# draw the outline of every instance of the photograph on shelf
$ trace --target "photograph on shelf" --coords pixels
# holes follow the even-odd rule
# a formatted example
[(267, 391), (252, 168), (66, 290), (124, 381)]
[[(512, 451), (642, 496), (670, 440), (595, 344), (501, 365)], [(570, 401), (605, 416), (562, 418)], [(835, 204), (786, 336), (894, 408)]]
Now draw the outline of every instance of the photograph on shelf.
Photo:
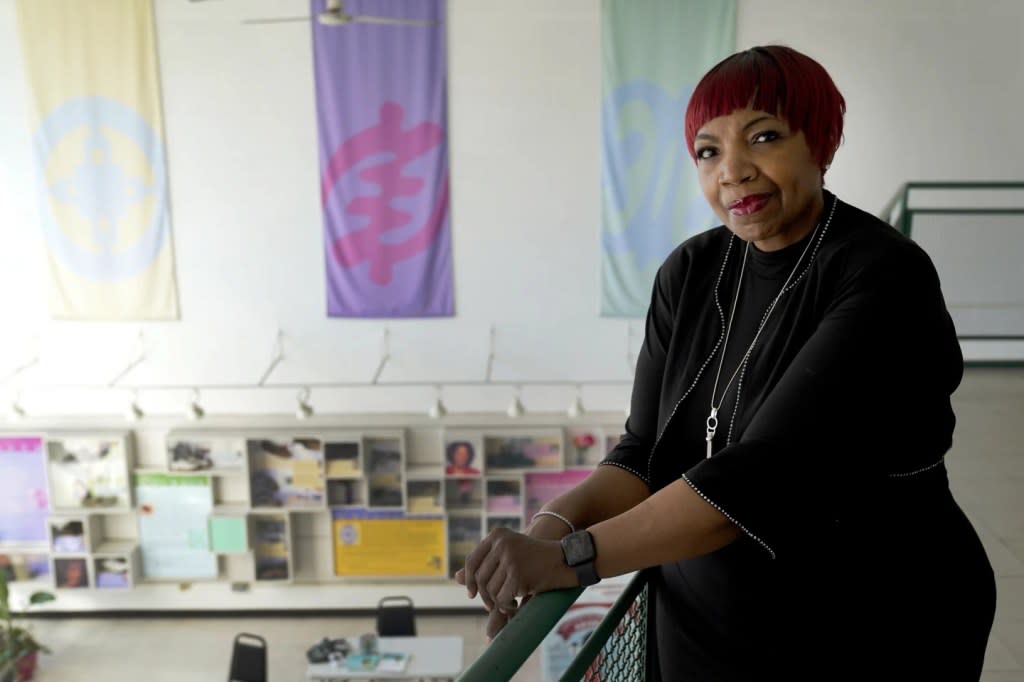
[(447, 441), (445, 445), (445, 475), (463, 477), (481, 475), (480, 464), (478, 460), (477, 445), (470, 439), (453, 439)]
[(603, 458), (605, 454), (603, 447), (603, 435), (600, 429), (589, 427), (573, 427), (568, 430), (566, 461), (566, 467), (592, 467), (597, 465)]
[(0, 553), (0, 570), (5, 576), (8, 582), (27, 581), (49, 575), (50, 571), (50, 558), (48, 554), (36, 554), (32, 553), (22, 554), (6, 554)]
[(486, 509), (489, 514), (509, 516), (518, 515), (523, 512), (522, 487), (522, 481), (518, 479), (500, 479), (488, 478), (486, 482)]
[(327, 504), (332, 507), (355, 506), (363, 506), (366, 504), (363, 494), (363, 482), (358, 479), (333, 479), (327, 481)]
[(138, 527), (143, 576), (157, 579), (216, 578), (218, 574), (217, 556), (210, 551), (207, 520), (213, 508), (211, 479), (206, 476), (154, 473), (136, 474), (136, 496), (138, 504)]
[(422, 514), (443, 513), (444, 509), (442, 501), (442, 485), (440, 480), (408, 480), (406, 484), (406, 511), (411, 514)]
[(488, 473), (494, 474), (500, 471), (559, 470), (563, 469), (562, 444), (562, 435), (558, 434), (542, 435), (484, 436), (485, 464)]
[(482, 539), (482, 525), (480, 516), (449, 516), (447, 521), (448, 525), (449, 577), (453, 576), (456, 571), (464, 567), (466, 557)]
[(361, 476), (362, 468), (360, 460), (360, 444), (356, 442), (325, 442), (326, 476), (330, 478), (348, 478)]
[(368, 507), (386, 507), (403, 508), (402, 478), (400, 473), (369, 474), (367, 481), (368, 495)]
[(252, 545), (255, 564), (255, 578), (262, 581), (289, 580), (291, 576), (289, 553), (290, 542), (287, 516), (260, 515), (251, 517)]
[(85, 524), (82, 519), (64, 519), (50, 518), (50, 526), (51, 548), (53, 552), (69, 554), (78, 553), (84, 553), (88, 552)]
[(482, 480), (478, 478), (447, 478), (445, 482), (445, 493), (446, 507), (450, 510), (481, 510), (483, 503), (483, 491)]
[(487, 523), (486, 532), (489, 533), (497, 528), (502, 527), (518, 532), (522, 532), (522, 518), (513, 516), (509, 517), (492, 516), (487, 518)]
[(0, 437), (0, 494), (0, 547), (5, 543), (45, 542), (47, 538), (46, 521), (49, 510), (49, 495), (47, 491), (46, 462), (43, 451), (43, 440), (38, 437)]
[(170, 471), (242, 471), (246, 449), (244, 439), (219, 438), (207, 438), (199, 436), (180, 436), (170, 433), (167, 443), (168, 467)]
[(408, 518), (400, 511), (336, 510), (332, 513), (332, 526), (334, 542), (335, 576), (393, 576), (444, 577), (445, 522), (442, 516)]
[(276, 440), (264, 439), (248, 441), (251, 502), (253, 507), (275, 507), (300, 508), (323, 507), (325, 500), (324, 457), (321, 440), (313, 438), (295, 438), (290, 440)]
[(99, 589), (110, 589), (127, 588), (131, 586), (130, 569), (130, 561), (128, 556), (110, 556), (108, 557), (95, 557), (94, 564), (95, 587)]
[(89, 588), (86, 558), (58, 558), (54, 558), (55, 584), (57, 588)]
[(528, 473), (525, 477), (525, 490), (526, 504), (525, 517), (528, 521), (539, 511), (544, 504), (574, 487), (585, 479), (591, 472), (587, 469), (572, 469), (561, 472)]
[(85, 437), (51, 440), (47, 441), (49, 482), (52, 496), (51, 503), (53, 509), (129, 508), (130, 504), (128, 473), (129, 468), (126, 438), (119, 437)]
[(402, 463), (401, 440), (397, 438), (389, 438), (376, 437), (365, 439), (366, 449), (366, 474), (399, 474), (402, 470)]

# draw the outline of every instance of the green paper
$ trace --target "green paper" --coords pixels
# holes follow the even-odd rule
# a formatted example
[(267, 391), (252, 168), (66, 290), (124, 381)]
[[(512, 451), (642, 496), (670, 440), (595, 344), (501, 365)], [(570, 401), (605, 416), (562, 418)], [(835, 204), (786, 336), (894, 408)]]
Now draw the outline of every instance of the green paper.
[(246, 521), (243, 517), (214, 517), (209, 520), (209, 535), (210, 551), (217, 553), (230, 553), (245, 552), (248, 548), (247, 544)]

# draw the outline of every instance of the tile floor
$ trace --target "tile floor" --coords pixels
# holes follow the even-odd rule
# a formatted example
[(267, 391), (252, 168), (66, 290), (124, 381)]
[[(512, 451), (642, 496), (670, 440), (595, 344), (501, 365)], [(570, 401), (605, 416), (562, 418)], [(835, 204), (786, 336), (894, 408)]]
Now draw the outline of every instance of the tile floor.
[[(50, 645), (56, 653), (43, 659), (37, 682), (135, 682), (212, 682), (226, 679), (231, 639), (240, 630), (261, 633), (269, 642), (270, 682), (301, 682), (304, 678), (303, 651), (327, 632), (370, 632), (373, 628), (372, 618), (311, 617), (307, 618), (163, 618), (148, 620), (135, 618), (99, 619), (77, 617), (35, 621), (34, 626), (40, 639)], [(947, 460), (956, 497), (973, 521), (987, 549), (998, 578), (998, 612), (986, 659), (983, 682), (1024, 682), (1024, 446), (1024, 370), (971, 370), (954, 398), (959, 421), (954, 449)], [(461, 634), (465, 639), (465, 662), (475, 659), (483, 646), (483, 617), (471, 615), (419, 617), (418, 622), (422, 634)], [(535, 656), (515, 678), (516, 682), (539, 681), (539, 662)]]

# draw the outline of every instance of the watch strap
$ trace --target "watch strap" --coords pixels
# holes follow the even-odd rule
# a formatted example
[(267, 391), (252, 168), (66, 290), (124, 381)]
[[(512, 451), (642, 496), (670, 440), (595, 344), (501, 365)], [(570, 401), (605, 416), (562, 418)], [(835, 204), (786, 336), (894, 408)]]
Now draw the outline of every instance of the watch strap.
[(585, 587), (595, 584), (600, 581), (595, 565), (596, 557), (596, 548), (591, 533), (586, 530), (579, 530), (564, 536), (561, 540), (563, 555), (568, 566), (573, 569), (581, 586)]
[(579, 582), (580, 586), (585, 587), (596, 584), (601, 580), (597, 573), (594, 561), (590, 561), (571, 567), (575, 573)]

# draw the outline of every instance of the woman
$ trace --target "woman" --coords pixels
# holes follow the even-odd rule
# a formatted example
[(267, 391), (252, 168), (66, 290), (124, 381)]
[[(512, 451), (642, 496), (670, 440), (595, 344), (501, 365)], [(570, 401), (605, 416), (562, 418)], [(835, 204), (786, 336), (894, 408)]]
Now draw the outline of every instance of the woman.
[(447, 463), (445, 471), (447, 475), (459, 475), (478, 476), (480, 471), (471, 465), (475, 455), (472, 444), (467, 441), (453, 441), (447, 445), (446, 452)]
[(978, 680), (994, 612), (994, 576), (976, 534), (950, 494), (942, 457), (951, 445), (954, 417), (949, 401), (962, 376), (962, 357), (933, 265), (921, 248), (872, 216), (844, 203), (824, 189), (824, 177), (841, 138), (845, 102), (822, 66), (790, 48), (771, 46), (740, 52), (717, 65), (699, 83), (687, 108), (685, 133), (705, 197), (723, 225), (686, 241), (668, 257), (656, 277), (634, 384), (630, 416), (621, 443), (583, 484), (548, 504), (524, 535), (497, 529), (472, 552), (457, 579), (491, 611), (487, 634), (494, 634), (515, 611), (515, 598), (654, 566), (654, 629), (662, 677), (671, 680), (835, 679)]

